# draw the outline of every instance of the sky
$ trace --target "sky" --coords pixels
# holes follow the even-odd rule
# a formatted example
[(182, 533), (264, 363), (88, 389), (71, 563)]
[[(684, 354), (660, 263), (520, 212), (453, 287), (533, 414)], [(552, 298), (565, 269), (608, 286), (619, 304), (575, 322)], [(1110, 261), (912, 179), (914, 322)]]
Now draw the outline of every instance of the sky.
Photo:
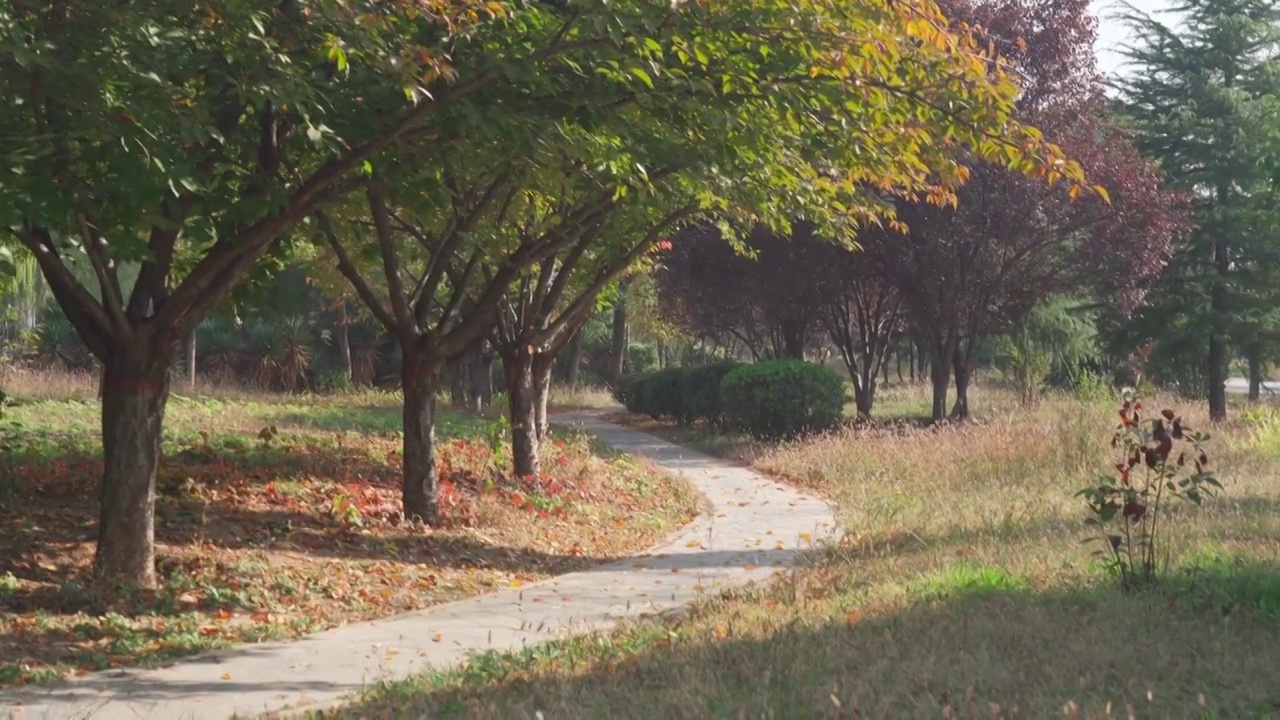
[[(1100, 24), (1095, 47), (1098, 57), (1100, 70), (1106, 74), (1123, 71), (1124, 59), (1118, 51), (1119, 47), (1129, 41), (1129, 35), (1123, 24), (1109, 17), (1121, 11), (1121, 6), (1114, 0), (1091, 0), (1091, 9), (1099, 16)], [(1170, 23), (1171, 18), (1162, 14), (1172, 3), (1168, 0), (1129, 0), (1129, 4), (1140, 10)]]

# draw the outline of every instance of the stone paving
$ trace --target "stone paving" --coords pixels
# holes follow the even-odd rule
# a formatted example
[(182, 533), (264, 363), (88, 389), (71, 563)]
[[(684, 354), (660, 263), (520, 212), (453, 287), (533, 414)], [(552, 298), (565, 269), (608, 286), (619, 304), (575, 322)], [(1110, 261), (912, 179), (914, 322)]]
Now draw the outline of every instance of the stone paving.
[(596, 413), (582, 412), (556, 416), (557, 424), (580, 427), (621, 452), (647, 458), (687, 479), (704, 497), (708, 506), (702, 515), (652, 551), (591, 569), (383, 620), (345, 626), (294, 641), (262, 644), (197, 656), (162, 669), (121, 671), (92, 675), (66, 683), (0, 693), (0, 712), (19, 718), (169, 719), (192, 718), (224, 720), (232, 715), (251, 716), (287, 708), (302, 710), (330, 707), (367, 686), (462, 661), (469, 651), (518, 648), (543, 642), (561, 634), (606, 629), (621, 619), (672, 610), (694, 601), (702, 593), (769, 578), (793, 562), (806, 549), (837, 537), (837, 526), (827, 503), (749, 470), (689, 450), (647, 434), (608, 423)]

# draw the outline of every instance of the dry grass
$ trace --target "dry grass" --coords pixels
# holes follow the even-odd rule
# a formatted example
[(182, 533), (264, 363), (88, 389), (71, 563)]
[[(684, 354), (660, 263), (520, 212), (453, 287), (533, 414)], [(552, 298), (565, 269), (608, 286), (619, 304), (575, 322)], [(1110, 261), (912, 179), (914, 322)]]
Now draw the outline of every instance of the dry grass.
[(574, 386), (553, 385), (549, 401), (549, 407), (560, 409), (600, 409), (616, 407), (617, 403), (613, 398), (609, 389), (603, 386)]
[[(497, 717), (689, 717), (1274, 717), (1280, 714), (1280, 688), (1275, 681), (1280, 648), (1280, 422), (1227, 425), (1210, 445), (1226, 492), (1199, 511), (1179, 511), (1171, 548), (1175, 567), (1163, 586), (1139, 593), (1121, 594), (1083, 546), (1085, 507), (1073, 493), (1108, 468), (1114, 409), (1056, 398), (1027, 413), (998, 390), (986, 390), (977, 406), (984, 420), (963, 426), (923, 429), (903, 425), (844, 431), (824, 438), (746, 453), (756, 466), (835, 499), (848, 535), (823, 561), (774, 587), (741, 592), (704, 604), (689, 619), (637, 624), (609, 635), (570, 641), (520, 654), (478, 656), (465, 668), (382, 689), (339, 716), (398, 717), (403, 715)], [(904, 390), (893, 402), (907, 415), (927, 398)], [(1205, 426), (1201, 408), (1177, 402), (1186, 418)]]
[[(11, 388), (20, 399), (0, 428), (0, 584), (0, 685), (41, 681), (95, 669), (153, 663), (229, 644), (298, 635), (357, 620), (382, 617), (578, 569), (634, 553), (656, 543), (696, 513), (696, 498), (685, 484), (626, 457), (607, 457), (593, 452), (589, 437), (562, 435), (544, 449), (544, 478), (517, 481), (506, 474), (508, 450), (499, 444), (502, 428), (488, 419), (446, 414), (440, 419), (443, 526), (432, 530), (404, 525), (398, 517), (400, 454), (398, 397), (374, 393), (328, 398), (236, 395), (242, 399), (174, 398), (168, 414), (165, 457), (158, 482), (157, 527), (158, 565), (164, 584), (158, 592), (107, 594), (94, 587), (89, 573), (96, 508), (94, 488), (101, 469), (97, 405), (66, 377), (31, 378)], [(259, 437), (264, 427), (277, 427), (279, 435)]]

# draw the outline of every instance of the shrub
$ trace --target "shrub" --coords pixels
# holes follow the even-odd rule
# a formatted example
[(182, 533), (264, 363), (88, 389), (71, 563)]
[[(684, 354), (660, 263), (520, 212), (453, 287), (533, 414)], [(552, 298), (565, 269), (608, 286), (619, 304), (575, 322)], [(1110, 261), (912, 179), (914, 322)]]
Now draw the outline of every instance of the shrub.
[(724, 411), (720, 389), (724, 377), (742, 365), (734, 362), (722, 362), (690, 369), (684, 374), (682, 386), (684, 421), (689, 422), (701, 420), (720, 427), (724, 422)]
[(1169, 500), (1180, 499), (1198, 506), (1222, 486), (1208, 468), (1208, 458), (1203, 447), (1210, 436), (1192, 431), (1173, 410), (1165, 409), (1153, 420), (1143, 420), (1141, 401), (1133, 391), (1126, 389), (1112, 445), (1118, 453), (1114, 473), (1100, 476), (1095, 484), (1081, 491), (1091, 514), (1088, 523), (1097, 528), (1102, 549), (1096, 552), (1117, 575), (1125, 589), (1151, 582), (1167, 568), (1167, 554), (1163, 546), (1171, 518), (1166, 508)]
[(772, 440), (789, 438), (803, 433), (827, 430), (837, 425), (843, 417), (844, 381), (839, 375), (826, 368), (796, 360), (780, 360), (739, 367), (724, 376), (720, 389), (720, 396), (728, 425), (760, 439)]
[(643, 398), (641, 411), (655, 419), (663, 418), (680, 420), (684, 417), (682, 392), (684, 369), (678, 368), (669, 368), (649, 373), (645, 380), (641, 390)]
[(626, 360), (629, 371), (637, 373), (652, 371), (658, 364), (658, 352), (654, 346), (646, 343), (631, 343), (628, 347)]
[(650, 374), (646, 372), (624, 376), (613, 389), (612, 394), (615, 400), (619, 402), (628, 412), (637, 413), (644, 413), (643, 387)]

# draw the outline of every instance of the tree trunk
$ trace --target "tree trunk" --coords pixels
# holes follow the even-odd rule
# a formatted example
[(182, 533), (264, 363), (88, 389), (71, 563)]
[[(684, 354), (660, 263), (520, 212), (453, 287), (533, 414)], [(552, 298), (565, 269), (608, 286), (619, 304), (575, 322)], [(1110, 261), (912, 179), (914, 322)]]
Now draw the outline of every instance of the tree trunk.
[(475, 405), (476, 413), (493, 404), (493, 365), (494, 355), (493, 348), (486, 343), (476, 357), (476, 372), (471, 375), (472, 386), (471, 390), (472, 396), (471, 400)]
[(1248, 399), (1251, 403), (1260, 401), (1262, 384), (1264, 380), (1262, 371), (1262, 367), (1260, 347), (1255, 344), (1250, 347), (1248, 353), (1248, 369), (1249, 375)]
[(855, 389), (855, 402), (857, 414), (860, 418), (870, 418), (873, 406), (874, 398), (874, 385), (860, 383)]
[[(1219, 237), (1213, 244), (1212, 259), (1215, 276), (1210, 295), (1212, 319), (1208, 353), (1208, 394), (1210, 421), (1215, 423), (1225, 420), (1227, 416), (1227, 404), (1225, 384), (1229, 370), (1228, 350), (1226, 337), (1228, 305), (1226, 280), (1230, 270), (1227, 242)], [(1218, 203), (1225, 206), (1229, 199), (1229, 189), (1221, 184), (1218, 189)]]
[(970, 386), (970, 368), (961, 349), (957, 347), (953, 354), (952, 360), (956, 391), (956, 397), (950, 417), (954, 420), (965, 420), (969, 418), (970, 412), (967, 393)]
[(338, 344), (341, 366), (349, 384), (354, 381), (354, 369), (350, 343), (349, 320), (346, 299), (339, 303)]
[(947, 396), (950, 384), (951, 366), (947, 353), (947, 349), (943, 346), (935, 346), (931, 360), (930, 374), (932, 386), (932, 397), (931, 420), (936, 423), (945, 420), (947, 411), (946, 406)]
[(913, 385), (917, 379), (916, 345), (916, 342), (912, 341), (907, 345), (908, 353), (909, 380)]
[(468, 406), (469, 370), (469, 356), (465, 354), (448, 363), (447, 375), (449, 384), (450, 402), (455, 408), (461, 409)]
[(797, 323), (785, 323), (781, 331), (783, 345), (782, 352), (786, 358), (801, 360), (805, 359), (805, 352), (806, 339), (804, 329)]
[(584, 339), (584, 334), (580, 327), (573, 335), (568, 347), (569, 359), (568, 357), (567, 383), (570, 387), (574, 388), (578, 387), (581, 370), (581, 363)]
[(537, 436), (540, 442), (546, 439), (549, 432), (548, 409), (552, 376), (555, 357), (544, 353), (543, 355), (536, 356), (532, 365), (535, 394), (535, 416)]
[(170, 351), (138, 352), (136, 357), (110, 357), (104, 365), (102, 389), (102, 435), (104, 466), (100, 495), (100, 511), (95, 568), (101, 576), (111, 581), (146, 588), (156, 585), (154, 534), (155, 483), (160, 457), (163, 420), (169, 389)]
[(195, 331), (193, 330), (188, 337), (186, 351), (187, 356), (186, 360), (188, 375), (188, 383), (190, 391), (195, 391), (197, 384), (197, 336)]
[(403, 347), (402, 386), (404, 399), (403, 414), (404, 435), (403, 440), (402, 500), (404, 517), (408, 521), (420, 521), (432, 526), (439, 522), (438, 470), (434, 433), (436, 396), (440, 375), (440, 364), (428, 360), (418, 348)]
[(538, 390), (534, 370), (534, 359), (532, 355), (517, 349), (514, 354), (504, 354), (503, 361), (506, 389), (509, 406), (509, 418), (512, 437), (512, 453), (515, 476), (522, 478), (536, 475), (540, 472), (538, 422), (537, 414)]
[(617, 387), (625, 371), (626, 359), (629, 343), (629, 319), (625, 299), (620, 297), (614, 306), (612, 328), (612, 341), (608, 376), (612, 386)]

